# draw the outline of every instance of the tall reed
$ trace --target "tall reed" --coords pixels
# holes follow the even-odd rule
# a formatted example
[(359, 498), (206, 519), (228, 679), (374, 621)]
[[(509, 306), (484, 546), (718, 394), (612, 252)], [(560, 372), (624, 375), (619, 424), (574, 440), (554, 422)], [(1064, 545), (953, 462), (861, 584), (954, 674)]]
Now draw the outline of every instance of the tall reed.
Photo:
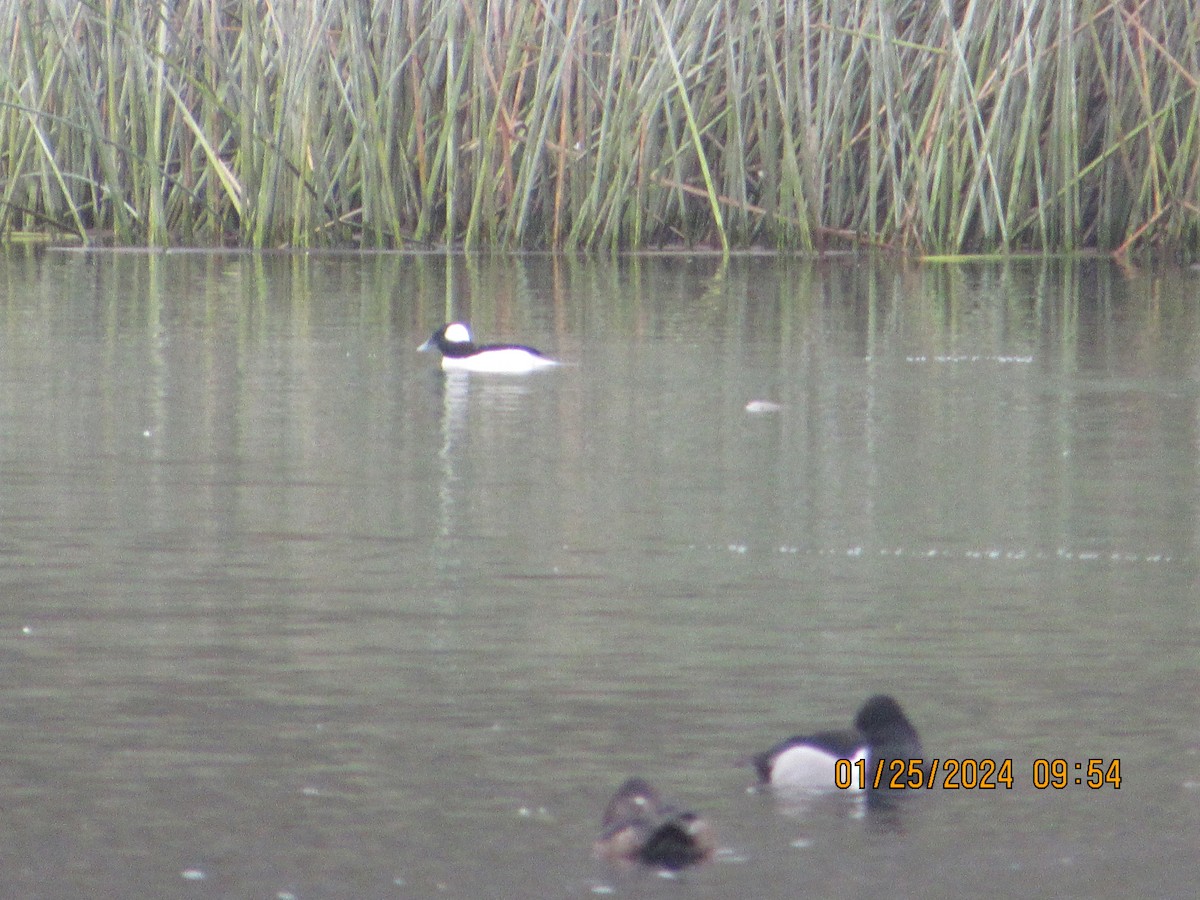
[(696, 244), (796, 248), (886, 245), (921, 254), (1158, 247), (1189, 253), (1200, 251), (1200, 6), (1175, 0), (515, 0), (5, 0), (0, 15), (0, 232), (40, 231), (127, 243), (233, 243), (251, 246), (409, 246), (625, 248)]

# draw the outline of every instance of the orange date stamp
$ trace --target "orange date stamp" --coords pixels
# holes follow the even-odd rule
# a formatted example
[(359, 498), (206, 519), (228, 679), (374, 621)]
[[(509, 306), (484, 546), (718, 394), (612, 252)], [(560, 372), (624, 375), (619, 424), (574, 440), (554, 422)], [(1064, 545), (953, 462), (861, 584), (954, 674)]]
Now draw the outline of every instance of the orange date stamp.
[[(905, 790), (927, 790), (937, 788), (948, 790), (1011, 790), (1016, 782), (1013, 759), (971, 758), (935, 758), (928, 759), (839, 759), (835, 765), (835, 787), (840, 789)], [(1030, 769), (1030, 784), (1036, 789), (1064, 789), (1070, 786), (1079, 786), (1097, 790), (1109, 787), (1119, 790), (1121, 783), (1121, 760), (1096, 758), (1078, 761), (1059, 758), (1039, 758), (1033, 760)]]

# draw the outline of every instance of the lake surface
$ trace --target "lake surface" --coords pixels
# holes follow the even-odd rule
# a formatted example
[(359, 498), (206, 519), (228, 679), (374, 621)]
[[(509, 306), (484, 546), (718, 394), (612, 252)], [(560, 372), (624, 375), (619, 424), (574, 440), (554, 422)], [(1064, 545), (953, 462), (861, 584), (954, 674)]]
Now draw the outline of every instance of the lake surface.
[[(90, 253), (11, 248), (0, 259), (0, 877), (10, 897), (353, 898), (456, 897), (1195, 897), (1200, 870), (1200, 273), (1119, 270), (1102, 261), (916, 267), (868, 260), (677, 257), (590, 261), (561, 258)], [(1012, 789), (921, 791), (883, 828), (838, 795), (799, 809), (757, 791), (740, 759), (798, 731), (845, 726), (869, 693), (893, 692), (921, 731), (929, 757), (1012, 760)], [(590, 855), (607, 796), (633, 773), (712, 821), (723, 848), (715, 862), (675, 877), (615, 871)], [(566, 363), (534, 376), (448, 376), (415, 347), (448, 317), (470, 319), (479, 338), (532, 342)], [(1037, 788), (1034, 760), (1120, 760), (1121, 786)]]

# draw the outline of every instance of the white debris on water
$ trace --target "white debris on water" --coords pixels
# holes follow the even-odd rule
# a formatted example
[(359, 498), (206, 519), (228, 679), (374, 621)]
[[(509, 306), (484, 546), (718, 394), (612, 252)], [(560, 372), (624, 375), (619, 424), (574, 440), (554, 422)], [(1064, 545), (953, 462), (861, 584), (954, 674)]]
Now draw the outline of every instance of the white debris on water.
[[(939, 354), (937, 355), (911, 355), (905, 357), (905, 362), (912, 364), (978, 364), (982, 363), (1008, 365), (1017, 364), (1023, 365), (1034, 363), (1034, 357), (1030, 355), (998, 355), (976, 354)], [(872, 361), (873, 357), (867, 356), (866, 361)]]
[(764, 414), (778, 412), (783, 408), (781, 404), (772, 401), (764, 400), (751, 400), (745, 406), (745, 412), (753, 414)]
[[(875, 556), (898, 558), (910, 556), (915, 558), (984, 561), (1042, 561), (1055, 559), (1083, 563), (1156, 564), (1174, 562), (1174, 557), (1170, 554), (1150, 552), (1057, 549), (1051, 550), (1035, 550), (1027, 548), (982, 547), (972, 548), (927, 547), (911, 548), (900, 546), (887, 546), (873, 548), (862, 545), (814, 547), (807, 548), (794, 544), (779, 544), (769, 550), (780, 555), (859, 558)], [(737, 556), (756, 556), (754, 548), (746, 543), (732, 542), (719, 548), (712, 545), (688, 545), (689, 551), (709, 551), (720, 549)]]

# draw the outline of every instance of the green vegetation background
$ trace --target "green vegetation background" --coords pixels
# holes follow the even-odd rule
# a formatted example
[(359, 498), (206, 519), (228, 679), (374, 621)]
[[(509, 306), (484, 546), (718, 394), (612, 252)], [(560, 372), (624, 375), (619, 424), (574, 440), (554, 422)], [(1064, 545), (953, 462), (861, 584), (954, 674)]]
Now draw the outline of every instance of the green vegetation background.
[(0, 234), (35, 232), (127, 244), (616, 249), (695, 244), (799, 249), (881, 244), (916, 253), (1161, 249), (1192, 256), (1200, 246), (1200, 5), (1180, 0), (631, 0), (267, 0), (1, 0), (0, 25)]

